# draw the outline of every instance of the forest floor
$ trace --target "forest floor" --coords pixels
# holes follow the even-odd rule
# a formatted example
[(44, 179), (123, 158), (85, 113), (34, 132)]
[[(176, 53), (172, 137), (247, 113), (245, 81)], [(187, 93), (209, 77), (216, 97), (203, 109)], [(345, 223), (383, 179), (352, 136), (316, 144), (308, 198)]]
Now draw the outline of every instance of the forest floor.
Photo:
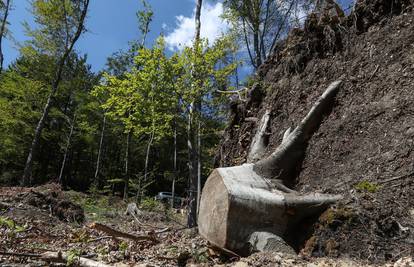
[[(0, 266), (57, 266), (76, 265), (79, 257), (90, 259), (113, 266), (288, 266), (368, 266), (363, 263), (344, 258), (314, 258), (292, 255), (284, 255), (276, 253), (258, 253), (246, 258), (240, 258), (215, 249), (199, 236), (196, 229), (185, 229), (185, 214), (181, 214), (155, 201), (147, 200), (140, 207), (140, 213), (137, 218), (124, 214), (128, 204), (118, 197), (91, 195), (70, 191), (63, 192), (57, 184), (50, 184), (33, 188), (6, 187), (0, 188)], [(138, 237), (151, 237), (146, 240), (133, 240), (123, 237), (112, 237), (95, 225), (103, 225), (115, 230)], [(65, 253), (67, 260), (61, 263), (51, 262), (43, 256), (49, 252)], [(413, 259), (403, 258), (386, 266), (413, 266)]]

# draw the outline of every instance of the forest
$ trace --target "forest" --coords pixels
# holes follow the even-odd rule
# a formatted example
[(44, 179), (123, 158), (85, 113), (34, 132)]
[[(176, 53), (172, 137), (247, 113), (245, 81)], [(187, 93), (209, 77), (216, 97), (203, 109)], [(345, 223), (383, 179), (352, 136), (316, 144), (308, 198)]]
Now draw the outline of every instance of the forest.
[[(330, 0), (195, 0), (188, 3), (193, 11), (191, 42), (171, 51), (168, 32), (153, 33), (159, 7), (150, 0), (140, 0), (134, 20), (139, 35), (108, 55), (103, 69), (95, 70), (79, 44), (91, 31), (87, 24), (94, 14), (91, 0), (28, 0), (30, 18), (19, 17), (25, 36), (18, 39), (10, 29), (12, 14), (22, 8), (20, 0), (0, 0), (0, 212), (0, 265), (14, 263), (18, 266), (41, 266), (45, 263), (79, 266), (194, 266), (298, 266), (339, 264), (334, 266), (411, 266), (414, 240), (413, 133), (412, 87), (414, 83), (413, 2), (409, 0), (338, 1)], [(223, 8), (219, 17), (227, 27), (213, 41), (203, 36), (210, 26), (204, 24), (203, 11), (214, 4)], [(16, 58), (5, 64), (5, 41), (14, 43), (18, 53)], [(88, 43), (92, 48), (101, 44)]]

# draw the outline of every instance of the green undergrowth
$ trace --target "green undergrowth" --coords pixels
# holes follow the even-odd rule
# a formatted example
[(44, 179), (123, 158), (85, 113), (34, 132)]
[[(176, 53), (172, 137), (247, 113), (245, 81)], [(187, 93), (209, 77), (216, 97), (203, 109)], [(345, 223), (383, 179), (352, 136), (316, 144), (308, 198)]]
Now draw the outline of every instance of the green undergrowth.
[(71, 200), (82, 207), (85, 213), (86, 219), (92, 221), (103, 222), (110, 218), (116, 217), (118, 213), (124, 211), (126, 207), (125, 203), (121, 199), (117, 197), (95, 194), (87, 194), (74, 191), (67, 191), (66, 194)]

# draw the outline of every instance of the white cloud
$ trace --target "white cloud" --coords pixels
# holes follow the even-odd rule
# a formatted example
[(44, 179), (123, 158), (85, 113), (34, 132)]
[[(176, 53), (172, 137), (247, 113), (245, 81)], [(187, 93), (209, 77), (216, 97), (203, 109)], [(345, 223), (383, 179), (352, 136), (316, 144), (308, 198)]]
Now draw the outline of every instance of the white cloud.
[[(219, 2), (213, 5), (212, 5), (207, 2), (202, 6), (201, 15), (201, 37), (208, 39), (210, 44), (214, 42), (224, 31), (225, 33), (230, 26), (220, 17), (223, 12), (223, 4)], [(167, 34), (165, 38), (167, 45), (170, 50), (180, 50), (186, 46), (190, 46), (193, 40), (195, 31), (195, 8), (191, 17), (186, 17), (182, 15), (176, 17), (177, 23), (176, 27), (171, 33)]]

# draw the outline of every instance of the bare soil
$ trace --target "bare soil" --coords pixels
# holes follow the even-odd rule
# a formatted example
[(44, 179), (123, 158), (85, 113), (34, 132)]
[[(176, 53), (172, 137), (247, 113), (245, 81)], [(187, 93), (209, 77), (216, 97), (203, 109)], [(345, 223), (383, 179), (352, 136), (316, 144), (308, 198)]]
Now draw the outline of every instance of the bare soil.
[(268, 108), (272, 111), (267, 156), (280, 144), (285, 130), (296, 126), (309, 110), (312, 104), (332, 81), (340, 79), (344, 82), (332, 111), (310, 141), (306, 149), (306, 155), (296, 172), (291, 174), (296, 178), (295, 189), (302, 192), (316, 191), (342, 194), (345, 199), (322, 216), (300, 246), (302, 254), (311, 256), (348, 257), (358, 260), (367, 260), (374, 264), (394, 261), (400, 257), (414, 255), (414, 16), (411, 1), (397, 1), (392, 9), (389, 1), (359, 1), (353, 13), (341, 22), (334, 20), (321, 23), (310, 19), (303, 30), (294, 30), (272, 58), (258, 70), (259, 82), (253, 86), (247, 103), (233, 103), (232, 120), (224, 135), (216, 160), (216, 166), (232, 166), (244, 163), (257, 126), (248, 117), (260, 118)]

